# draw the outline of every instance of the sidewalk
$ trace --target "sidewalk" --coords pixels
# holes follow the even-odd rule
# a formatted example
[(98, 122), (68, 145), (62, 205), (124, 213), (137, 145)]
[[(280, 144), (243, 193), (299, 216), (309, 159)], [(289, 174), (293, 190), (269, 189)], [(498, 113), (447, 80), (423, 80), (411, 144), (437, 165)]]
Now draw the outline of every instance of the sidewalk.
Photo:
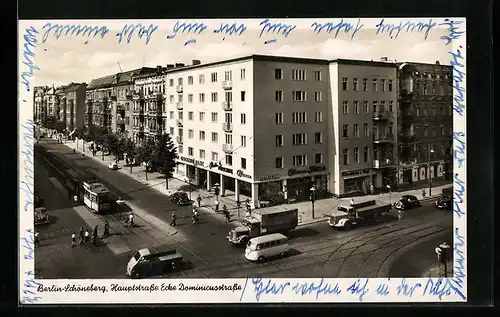
[[(427, 269), (422, 275), (422, 277), (427, 278), (445, 277), (444, 270), (444, 264), (437, 264), (436, 262), (436, 264)], [(453, 277), (453, 261), (449, 260), (451, 261), (447, 261), (447, 277)]]
[[(327, 215), (341, 204), (349, 204), (351, 197), (347, 198), (328, 198), (315, 201), (314, 208), (314, 218), (312, 210), (312, 203), (308, 201), (290, 204), (261, 208), (258, 210), (272, 210), (293, 209), (297, 208), (299, 211), (299, 225), (304, 225), (327, 220)], [(167, 195), (169, 195), (176, 191), (182, 186), (189, 183), (175, 177), (168, 180), (168, 189), (166, 189), (165, 179), (160, 173), (147, 173), (147, 181), (146, 178), (146, 173), (143, 166), (134, 166), (131, 174), (130, 167), (122, 166), (123, 160), (118, 164), (120, 168), (117, 172), (124, 173), (140, 181), (145, 185), (155, 189)], [(406, 191), (368, 195), (352, 198), (357, 202), (359, 202), (376, 199), (389, 203), (393, 203), (398, 200), (404, 195), (412, 195), (423, 201), (437, 199), (441, 194), (443, 188), (452, 187), (452, 183), (431, 188), (433, 196), (422, 198), (422, 188)], [(215, 203), (215, 195), (204, 189), (198, 189), (191, 193), (191, 199), (196, 202), (196, 198), (200, 195), (202, 199), (202, 212), (214, 213)], [(231, 191), (227, 191), (224, 197), (219, 196), (219, 205), (221, 210), (223, 205), (226, 205), (231, 215), (231, 219), (237, 219), (238, 211), (234, 195)], [(79, 152), (83, 150), (82, 140), (77, 141), (63, 141), (65, 145)], [(106, 166), (114, 160), (113, 156), (104, 156), (104, 160), (102, 160), (102, 154), (98, 152), (94, 159)], [(246, 209), (243, 203), (247, 196), (240, 195), (241, 207), (239, 211), (240, 218), (245, 216)], [(87, 145), (85, 145), (85, 155), (92, 157), (92, 154)], [(426, 191), (428, 194), (428, 187)]]

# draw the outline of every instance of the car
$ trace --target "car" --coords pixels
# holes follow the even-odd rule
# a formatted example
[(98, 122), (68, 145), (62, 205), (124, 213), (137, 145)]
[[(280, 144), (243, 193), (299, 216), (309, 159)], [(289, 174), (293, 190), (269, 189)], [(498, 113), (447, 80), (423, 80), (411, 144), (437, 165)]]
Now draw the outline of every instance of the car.
[(452, 210), (453, 206), (452, 198), (451, 196), (443, 195), (436, 201), (435, 206), (440, 209), (451, 210)]
[(191, 204), (191, 200), (189, 198), (187, 193), (182, 191), (177, 191), (170, 196), (170, 200), (175, 203), (179, 205), (187, 205)]
[(401, 209), (401, 210), (405, 209), (409, 209), (417, 207), (420, 207), (421, 205), (420, 201), (414, 196), (410, 195), (403, 195), (395, 204), (394, 202), (394, 207), (397, 209)]
[(115, 162), (113, 162), (109, 164), (108, 167), (109, 169), (114, 170), (118, 170), (118, 164)]

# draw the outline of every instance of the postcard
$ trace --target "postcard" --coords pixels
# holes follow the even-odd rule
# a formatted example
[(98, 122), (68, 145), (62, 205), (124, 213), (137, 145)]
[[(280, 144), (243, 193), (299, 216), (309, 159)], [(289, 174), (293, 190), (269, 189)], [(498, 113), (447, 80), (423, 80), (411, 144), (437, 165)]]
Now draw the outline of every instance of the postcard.
[(49, 304), (113, 304), (284, 303), (467, 302), (466, 149), (466, 18), (363, 18), (297, 19), (264, 17), (252, 19), (106, 20), (19, 20), (18, 126), (19, 130), (19, 302), (26, 305)]

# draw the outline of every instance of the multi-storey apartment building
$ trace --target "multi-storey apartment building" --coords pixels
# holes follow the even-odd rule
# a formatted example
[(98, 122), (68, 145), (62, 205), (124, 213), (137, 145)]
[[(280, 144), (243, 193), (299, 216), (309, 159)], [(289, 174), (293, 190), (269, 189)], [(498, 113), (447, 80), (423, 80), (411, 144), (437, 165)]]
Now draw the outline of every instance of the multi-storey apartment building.
[(58, 117), (59, 113), (58, 112), (58, 96), (56, 93), (56, 88), (53, 86), (46, 90), (42, 97), (42, 103), (43, 103), (46, 110), (46, 116)]
[(116, 81), (115, 74), (91, 80), (86, 89), (86, 100), (85, 127), (87, 128), (91, 125), (102, 127), (111, 131), (111, 118), (112, 112), (111, 101), (112, 91)]
[(65, 126), (67, 130), (71, 132), (78, 128), (83, 130), (84, 126), (85, 103), (86, 91), (86, 83), (71, 83), (66, 86), (61, 88), (62, 91), (60, 99), (60, 120), (65, 122)]
[(47, 116), (47, 109), (45, 104), (44, 99), (45, 92), (49, 90), (49, 86), (38, 86), (34, 87), (34, 120), (38, 122), (42, 122)]
[(331, 108), (330, 106), (327, 119), (329, 127), (328, 164), (332, 170), (329, 187), (334, 195), (341, 196), (359, 191), (368, 192), (372, 189), (392, 185), (390, 175), (395, 166), (397, 153), (394, 149), (397, 141), (396, 135), (397, 121), (397, 66), (393, 63), (367, 61), (345, 60), (338, 60), (330, 61), (329, 69)]
[(452, 100), (453, 96), (452, 81), (452, 67), (447, 65), (417, 63), (398, 63), (399, 91), (399, 124), (398, 128), (399, 140), (399, 170), (398, 174), (400, 184), (409, 184), (421, 181), (426, 182), (433, 179), (450, 177), (452, 169), (452, 160), (451, 153), (453, 126)]

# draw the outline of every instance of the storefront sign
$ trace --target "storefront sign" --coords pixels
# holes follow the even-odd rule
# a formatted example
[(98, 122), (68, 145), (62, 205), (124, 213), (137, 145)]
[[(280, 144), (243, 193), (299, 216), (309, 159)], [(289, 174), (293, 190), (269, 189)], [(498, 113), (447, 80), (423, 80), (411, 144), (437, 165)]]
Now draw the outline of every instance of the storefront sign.
[(218, 166), (218, 169), (221, 171), (231, 174), (233, 174), (233, 170), (231, 169), (220, 166)]
[(348, 171), (342, 172), (342, 177), (354, 176), (359, 175), (368, 174), (370, 173), (370, 169), (364, 169), (362, 170)]
[(180, 160), (194, 165), (204, 165), (204, 162), (202, 161), (192, 159), (194, 158), (189, 158), (183, 157), (181, 155)]
[(264, 175), (257, 178), (258, 181), (265, 181), (274, 180), (282, 178), (282, 175), (280, 174), (267, 174), (269, 175)]
[(301, 170), (293, 169), (289, 169), (287, 173), (289, 177), (297, 174), (301, 174), (318, 172), (326, 170), (326, 166), (324, 165), (314, 165), (316, 166), (312, 166), (307, 169), (299, 169)]
[(253, 177), (249, 176), (251, 175), (245, 174), (244, 173), (242, 170), (238, 170), (236, 174), (237, 174), (238, 177), (242, 177), (251, 179)]

